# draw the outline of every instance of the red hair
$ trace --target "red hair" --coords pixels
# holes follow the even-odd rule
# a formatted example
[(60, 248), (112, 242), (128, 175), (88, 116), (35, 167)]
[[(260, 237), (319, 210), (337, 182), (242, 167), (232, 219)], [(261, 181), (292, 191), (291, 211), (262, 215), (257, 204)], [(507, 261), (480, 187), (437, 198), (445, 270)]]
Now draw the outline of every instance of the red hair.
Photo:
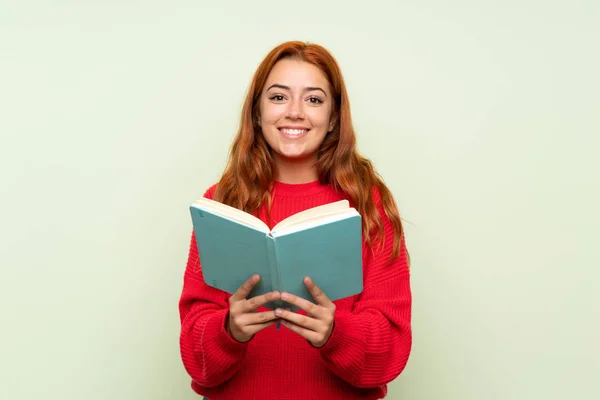
[(257, 122), (259, 107), (259, 100), (269, 73), (278, 61), (284, 59), (295, 59), (310, 63), (320, 68), (327, 77), (333, 94), (334, 104), (333, 115), (337, 117), (333, 131), (327, 134), (318, 152), (317, 171), (321, 183), (328, 184), (345, 194), (363, 218), (363, 230), (366, 242), (370, 245), (375, 241), (384, 244), (384, 232), (382, 219), (373, 200), (374, 188), (379, 194), (384, 213), (391, 222), (394, 236), (392, 258), (399, 254), (403, 229), (397, 208), (393, 197), (381, 178), (374, 169), (372, 163), (356, 151), (356, 138), (352, 122), (348, 96), (343, 78), (337, 62), (325, 48), (316, 44), (309, 44), (297, 41), (280, 44), (268, 54), (256, 70), (252, 80), (243, 106), (239, 129), (230, 149), (229, 161), (215, 191), (214, 199), (221, 202), (253, 214), (257, 212), (263, 205), (270, 207), (271, 193), (275, 176), (275, 167), (271, 151)]

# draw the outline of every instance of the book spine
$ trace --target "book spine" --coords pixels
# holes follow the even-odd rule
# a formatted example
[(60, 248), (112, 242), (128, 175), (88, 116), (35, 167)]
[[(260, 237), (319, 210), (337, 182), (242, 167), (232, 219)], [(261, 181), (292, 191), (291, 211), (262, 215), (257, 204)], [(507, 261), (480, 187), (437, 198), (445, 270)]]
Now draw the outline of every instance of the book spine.
[(271, 281), (273, 286), (272, 291), (281, 291), (282, 287), (280, 273), (277, 261), (276, 247), (275, 242), (275, 238), (269, 234), (267, 236), (267, 251), (269, 260), (269, 264), (271, 276)]

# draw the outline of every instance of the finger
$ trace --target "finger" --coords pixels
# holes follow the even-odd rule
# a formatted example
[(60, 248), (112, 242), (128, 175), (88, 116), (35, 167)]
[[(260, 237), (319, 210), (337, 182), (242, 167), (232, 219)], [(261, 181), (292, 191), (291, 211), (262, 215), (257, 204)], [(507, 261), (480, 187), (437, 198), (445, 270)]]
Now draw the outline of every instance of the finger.
[(309, 276), (304, 279), (304, 283), (316, 302), (320, 305), (326, 308), (331, 308), (334, 304), (328, 297), (316, 284)]
[(258, 332), (275, 324), (279, 320), (275, 320), (274, 321), (266, 322), (268, 323), (250, 325), (248, 328), (248, 332), (252, 335), (256, 334)]
[[(244, 338), (240, 341), (245, 342), (251, 339), (254, 335), (262, 330), (271, 326), (275, 324), (278, 321), (273, 321), (262, 324), (257, 324), (246, 326), (241, 329), (240, 330), (241, 334), (244, 335)], [(239, 341), (241, 340), (237, 339), (235, 339)]]
[(247, 336), (251, 335), (255, 332), (280, 320), (275, 314), (274, 311), (266, 311), (268, 312), (256, 313), (252, 313), (244, 314), (232, 317), (228, 326), (230, 327), (231, 331), (240, 332)]
[(248, 325), (253, 325), (262, 324), (273, 321), (280, 318), (275, 314), (275, 311), (267, 311), (265, 312), (251, 313), (245, 314), (239, 317), (239, 325), (243, 326)]
[(245, 299), (250, 293), (254, 286), (258, 283), (260, 279), (259, 275), (255, 274), (246, 281), (240, 287), (230, 298), (230, 302), (236, 302)]
[(270, 292), (265, 294), (254, 297), (246, 301), (243, 307), (243, 312), (248, 312), (252, 311), (265, 304), (272, 301), (278, 300), (280, 297), (280, 292)]
[(319, 341), (320, 336), (318, 333), (297, 325), (286, 320), (282, 320), (282, 325), (294, 332), (298, 334), (310, 342), (315, 343)]
[(307, 300), (297, 296), (285, 292), (281, 294), (281, 299), (288, 303), (296, 306), (301, 309), (305, 311), (310, 315), (314, 316), (318, 316), (320, 313), (320, 308), (315, 304)]
[(319, 331), (319, 321), (316, 320), (307, 316), (306, 316), (281, 309), (275, 309), (275, 316), (293, 323), (294, 324), (302, 327), (312, 331)]

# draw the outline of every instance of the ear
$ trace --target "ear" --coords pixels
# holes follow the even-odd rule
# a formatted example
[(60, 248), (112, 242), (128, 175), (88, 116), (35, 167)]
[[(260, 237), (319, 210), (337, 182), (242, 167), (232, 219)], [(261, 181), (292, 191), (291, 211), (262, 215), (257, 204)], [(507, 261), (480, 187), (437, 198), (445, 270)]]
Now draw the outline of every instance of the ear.
[(333, 113), (330, 119), (329, 127), (328, 132), (332, 132), (337, 122), (338, 117), (337, 114), (338, 113)]

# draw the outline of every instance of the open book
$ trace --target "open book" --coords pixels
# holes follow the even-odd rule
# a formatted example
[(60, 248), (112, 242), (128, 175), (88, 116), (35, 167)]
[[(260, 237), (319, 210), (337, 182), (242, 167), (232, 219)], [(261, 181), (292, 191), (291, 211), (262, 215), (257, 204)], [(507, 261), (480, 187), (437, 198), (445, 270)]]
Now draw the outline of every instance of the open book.
[[(256, 272), (262, 278), (247, 298), (273, 291), (287, 292), (314, 302), (313, 298), (303, 282), (304, 277), (309, 275), (332, 301), (361, 293), (363, 286), (362, 261), (362, 230), (360, 214), (344, 200), (312, 208), (293, 215), (278, 223), (272, 230), (257, 217), (232, 207), (203, 197), (191, 205), (190, 209), (204, 280), (206, 284), (231, 294)], [(270, 308), (291, 306), (281, 300), (265, 305)]]

